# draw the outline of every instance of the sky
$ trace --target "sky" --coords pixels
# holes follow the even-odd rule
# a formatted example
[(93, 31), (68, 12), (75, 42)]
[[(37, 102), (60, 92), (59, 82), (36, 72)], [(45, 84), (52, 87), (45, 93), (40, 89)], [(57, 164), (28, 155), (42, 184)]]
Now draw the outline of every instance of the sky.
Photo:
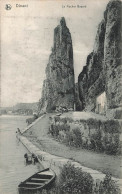
[[(1, 11), (2, 9), (1, 18), (1, 87), (1, 106), (12, 106), (18, 103), (24, 102), (28, 103), (33, 102), (38, 102), (41, 97), (41, 93), (43, 82), (45, 78), (45, 69), (48, 62), (49, 56), (51, 53), (51, 47), (53, 47), (54, 29), (59, 23), (61, 17), (65, 17), (67, 26), (71, 32), (73, 47), (74, 58), (75, 80), (77, 83), (77, 78), (83, 67), (86, 63), (86, 59), (89, 53), (93, 50), (95, 38), (99, 24), (103, 18), (103, 14), (105, 10), (107, 4), (110, 0), (77, 0), (73, 1), (67, 0), (63, 1), (55, 0), (45, 1), (39, 0), (23, 1), (15, 0), (11, 2), (12, 10), (6, 10), (5, 8), (6, 4), (10, 4), (10, 1), (2, 1)], [(21, 5), (27, 5), (27, 7), (16, 7), (16, 4)], [(81, 8), (77, 6), (84, 6)]]

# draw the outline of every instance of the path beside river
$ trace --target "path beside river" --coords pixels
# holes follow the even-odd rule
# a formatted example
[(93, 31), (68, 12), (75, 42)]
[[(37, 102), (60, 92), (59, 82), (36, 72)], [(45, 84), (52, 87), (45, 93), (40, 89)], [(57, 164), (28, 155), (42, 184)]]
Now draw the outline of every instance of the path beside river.
[(121, 169), (121, 157), (119, 156), (112, 156), (100, 153), (97, 153), (83, 149), (79, 149), (67, 147), (67, 146), (55, 140), (47, 134), (49, 127), (49, 118), (50, 114), (47, 114), (33, 126), (28, 130), (24, 133), (24, 137), (25, 136), (34, 144), (39, 148), (44, 151), (49, 153), (55, 155), (70, 159), (74, 159), (73, 160), (78, 162), (83, 166), (91, 168), (95, 170), (97, 170), (103, 173), (109, 172), (114, 177), (118, 178), (122, 178)]

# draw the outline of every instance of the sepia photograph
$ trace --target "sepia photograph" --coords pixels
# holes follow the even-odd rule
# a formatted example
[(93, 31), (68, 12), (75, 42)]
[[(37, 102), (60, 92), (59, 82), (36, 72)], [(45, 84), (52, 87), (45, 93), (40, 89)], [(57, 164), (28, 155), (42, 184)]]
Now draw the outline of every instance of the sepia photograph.
[(122, 0), (5, 0), (1, 2), (0, 13), (1, 17), (0, 42), (0, 194), (122, 194), (122, 90), (122, 66), (121, 61), (122, 32), (121, 30)]

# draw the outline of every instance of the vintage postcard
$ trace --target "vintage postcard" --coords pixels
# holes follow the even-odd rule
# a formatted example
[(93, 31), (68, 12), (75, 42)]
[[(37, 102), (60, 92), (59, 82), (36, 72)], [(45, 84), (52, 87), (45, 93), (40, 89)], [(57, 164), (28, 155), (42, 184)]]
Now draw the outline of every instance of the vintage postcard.
[(122, 4), (121, 0), (3, 0), (1, 3), (1, 16), (0, 63), (0, 153), (0, 194), (7, 194), (87, 194), (120, 194), (122, 190), (121, 151), (122, 133), (121, 129), (122, 117), (121, 54), (121, 12)]

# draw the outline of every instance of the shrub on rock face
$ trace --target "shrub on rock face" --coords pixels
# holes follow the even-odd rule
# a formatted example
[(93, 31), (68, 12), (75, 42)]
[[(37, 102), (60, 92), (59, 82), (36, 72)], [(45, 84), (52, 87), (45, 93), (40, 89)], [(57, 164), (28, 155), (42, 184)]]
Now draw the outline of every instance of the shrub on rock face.
[(38, 115), (36, 114), (33, 115), (34, 120), (38, 119)]
[(55, 105), (51, 107), (51, 110), (54, 110), (52, 111), (56, 110), (56, 106)]
[(76, 128), (72, 130), (67, 130), (66, 132), (66, 136), (65, 141), (66, 139), (66, 144), (72, 146), (77, 147), (81, 147), (82, 145), (82, 139), (81, 132), (79, 128)]
[(64, 124), (62, 125), (63, 129), (61, 130), (65, 131), (65, 132), (70, 130), (70, 126), (68, 124)]
[(112, 180), (110, 175), (106, 175), (106, 177), (105, 177), (103, 182), (100, 183), (99, 190), (99, 194), (121, 194), (121, 191), (120, 190), (114, 181)]
[(102, 137), (102, 132), (100, 129), (95, 132), (97, 133), (92, 134), (90, 137), (90, 142), (89, 149), (91, 149), (95, 151), (105, 152), (107, 154), (113, 155), (120, 154), (121, 152), (121, 146), (119, 137), (119, 133), (105, 133), (104, 137), (103, 135)]
[(61, 120), (65, 125), (67, 122), (67, 118), (62, 118)]
[(35, 119), (33, 116), (32, 118), (30, 118), (26, 119), (26, 123), (29, 125), (32, 124), (33, 121), (34, 123)]
[(94, 183), (93, 179), (90, 174), (82, 171), (83, 170), (79, 168), (75, 168), (71, 163), (68, 163), (64, 165), (61, 171), (59, 178), (52, 187), (48, 190), (44, 190), (40, 193), (45, 194), (121, 194), (121, 192), (115, 181), (112, 180), (110, 175), (108, 173), (105, 177), (104, 180), (99, 183), (95, 183), (97, 184), (95, 186)]
[(52, 136), (57, 137), (59, 136), (59, 132), (61, 131), (68, 132), (70, 130), (70, 126), (67, 124), (62, 124), (62, 125), (55, 123), (57, 124), (51, 124), (49, 130), (48, 134), (49, 132)]
[(118, 121), (116, 120), (106, 120), (108, 121), (104, 121), (103, 124), (103, 128), (105, 133), (121, 133), (121, 127)]
[(73, 128), (74, 140), (74, 145), (77, 147), (81, 147), (82, 145), (82, 139), (81, 132), (79, 128), (75, 128), (74, 130)]
[(74, 137), (73, 136), (73, 132), (71, 131), (67, 131), (66, 134), (66, 141), (65, 141), (67, 145), (73, 146), (73, 141)]
[[(77, 147), (81, 147), (86, 149), (93, 150), (99, 152), (103, 152), (107, 154), (114, 155), (121, 154), (121, 144), (120, 140), (121, 126), (119, 122), (115, 120), (110, 120), (102, 121), (94, 119), (88, 119), (87, 121), (83, 120), (74, 121), (71, 119), (67, 117), (66, 118), (58, 117), (54, 117), (53, 123), (50, 126), (49, 133), (55, 138), (70, 146)], [(88, 136), (83, 135), (84, 131), (84, 129), (88, 132)], [(74, 128), (74, 123), (78, 126)], [(58, 133), (62, 131), (63, 135), (63, 137), (61, 133)]]
[(59, 187), (60, 194), (74, 194), (72, 193), (76, 194), (77, 193), (88, 194), (92, 193), (93, 183), (93, 179), (90, 174), (82, 171), (82, 169), (76, 168), (75, 168), (73, 164), (72, 166), (70, 163), (66, 163), (68, 164), (64, 165), (61, 171), (61, 173), (59, 179), (58, 187)]
[(112, 140), (112, 137), (107, 141), (106, 146), (105, 152), (108, 154), (114, 155), (118, 154), (121, 150), (119, 136), (119, 134), (114, 134), (113, 137), (114, 140)]
[(102, 137), (101, 131), (99, 130), (94, 134), (92, 134), (90, 138), (91, 144), (91, 149), (99, 151), (103, 151), (103, 147), (101, 139)]

